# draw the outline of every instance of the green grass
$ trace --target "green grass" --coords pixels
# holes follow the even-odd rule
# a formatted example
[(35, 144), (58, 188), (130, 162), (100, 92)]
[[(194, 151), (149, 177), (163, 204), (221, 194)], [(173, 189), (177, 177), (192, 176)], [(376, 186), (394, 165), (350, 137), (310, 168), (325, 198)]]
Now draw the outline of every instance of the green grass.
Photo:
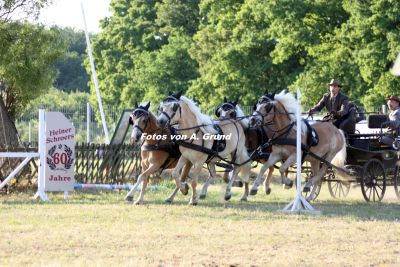
[(187, 205), (188, 197), (178, 194), (174, 203), (170, 205), (162, 203), (170, 192), (172, 185), (168, 182), (162, 182), (163, 189), (145, 193), (145, 205), (135, 206), (122, 200), (126, 192), (72, 193), (69, 200), (65, 201), (61, 193), (49, 194), (50, 202), (46, 203), (30, 199), (33, 194), (24, 193), (0, 196), (0, 222), (2, 233), (0, 240), (0, 266), (34, 265), (69, 266), (103, 266), (107, 265), (130, 266), (339, 266), (400, 266), (400, 206), (391, 187), (382, 203), (367, 203), (362, 199), (360, 188), (352, 188), (348, 198), (344, 200), (332, 199), (324, 185), (319, 198), (313, 204), (323, 215), (287, 215), (279, 211), (294, 198), (295, 190), (283, 190), (279, 185), (274, 185), (270, 196), (263, 194), (261, 186), (257, 196), (250, 196), (248, 203), (239, 201), (243, 189), (235, 188), (233, 197), (229, 202), (223, 201), (224, 185), (218, 184), (210, 186), (208, 198), (195, 207)]

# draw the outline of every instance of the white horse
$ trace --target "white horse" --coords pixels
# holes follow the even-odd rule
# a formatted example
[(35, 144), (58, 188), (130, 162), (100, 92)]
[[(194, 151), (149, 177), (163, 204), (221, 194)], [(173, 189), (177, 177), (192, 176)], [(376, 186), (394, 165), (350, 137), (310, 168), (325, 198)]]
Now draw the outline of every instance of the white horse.
[[(251, 168), (248, 154), (245, 145), (245, 138), (243, 129), (240, 124), (235, 121), (231, 120), (216, 122), (216, 125), (222, 130), (223, 136), (219, 135), (211, 118), (201, 113), (199, 109), (193, 101), (181, 95), (181, 93), (174, 95), (170, 93), (168, 97), (160, 104), (160, 114), (156, 122), (163, 127), (169, 124), (176, 124), (180, 127), (176, 130), (186, 139), (179, 142), (180, 148), (182, 155), (177, 164), (173, 172), (174, 178), (186, 163), (191, 162), (193, 166), (191, 178), (192, 194), (188, 204), (197, 205), (197, 193), (196, 188), (197, 184), (197, 180), (204, 163), (208, 163), (211, 178), (216, 177), (215, 163), (229, 156), (234, 167), (232, 176), (227, 186), (225, 194), (225, 200), (231, 199), (231, 189), (232, 185), (241, 170), (243, 183), (248, 183), (250, 168)], [(213, 149), (214, 138), (224, 138), (225, 146), (223, 150)], [(177, 186), (183, 191), (187, 190), (178, 178), (176, 181)], [(248, 192), (246, 189), (240, 200), (247, 200)]]

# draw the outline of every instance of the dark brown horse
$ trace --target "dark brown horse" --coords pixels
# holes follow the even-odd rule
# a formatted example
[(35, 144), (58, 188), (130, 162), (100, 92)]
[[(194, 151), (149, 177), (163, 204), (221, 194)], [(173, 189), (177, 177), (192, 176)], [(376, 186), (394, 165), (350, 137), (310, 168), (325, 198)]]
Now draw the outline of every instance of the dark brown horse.
[[(142, 182), (142, 185), (138, 199), (133, 204), (142, 204), (144, 194), (148, 181), (150, 175), (165, 169), (171, 169), (175, 167), (181, 155), (178, 147), (171, 142), (171, 130), (168, 128), (162, 129), (157, 126), (155, 116), (149, 111), (150, 103), (146, 105), (137, 107), (131, 115), (128, 122), (134, 127), (131, 137), (131, 143), (138, 143), (143, 139), (144, 141), (141, 147), (141, 162), (142, 172), (139, 176), (134, 186), (126, 196), (125, 199), (129, 201), (133, 201), (134, 192)], [(180, 176), (183, 181), (186, 178), (192, 165), (189, 162), (183, 169)], [(176, 187), (174, 191), (166, 200), (167, 203), (171, 203), (179, 189)]]
[[(261, 155), (259, 154), (253, 154), (259, 147), (268, 141), (268, 132), (262, 127), (249, 127), (249, 119), (245, 116), (243, 111), (238, 104), (238, 100), (233, 101), (229, 101), (224, 97), (224, 102), (221, 106), (217, 108), (215, 114), (218, 118), (222, 120), (227, 119), (231, 119), (238, 120), (244, 129), (245, 134), (246, 138), (246, 147), (250, 154), (253, 155), (252, 160), (264, 164), (268, 158), (268, 156), (271, 151), (271, 147), (268, 147), (261, 151)], [(271, 166), (264, 184), (266, 194), (271, 194), (270, 183), (274, 168), (274, 166)], [(261, 181), (266, 170), (261, 170), (258, 175), (257, 179)], [(223, 180), (227, 179), (225, 176)], [(252, 194), (255, 194), (254, 190)]]

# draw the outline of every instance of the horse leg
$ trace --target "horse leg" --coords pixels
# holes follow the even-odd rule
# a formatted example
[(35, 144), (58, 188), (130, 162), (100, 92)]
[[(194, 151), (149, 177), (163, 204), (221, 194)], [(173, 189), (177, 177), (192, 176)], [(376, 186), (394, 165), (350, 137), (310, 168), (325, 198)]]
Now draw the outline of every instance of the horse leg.
[(239, 169), (239, 167), (235, 166), (232, 172), (232, 174), (230, 178), (229, 183), (227, 185), (225, 194), (224, 198), (226, 201), (230, 200), (231, 196), (231, 190), (232, 186), (238, 175)]
[(205, 199), (207, 194), (208, 187), (213, 179), (216, 175), (215, 164), (214, 162), (210, 162), (208, 165), (208, 168), (210, 172), (210, 175), (206, 180), (204, 184), (200, 193), (199, 199)]
[(272, 165), (269, 169), (269, 171), (266, 179), (265, 180), (264, 184), (265, 192), (268, 196), (271, 192), (270, 184), (274, 169), (274, 168)]
[[(192, 168), (192, 163), (188, 161), (186, 165), (184, 167), (181, 173), (180, 177), (180, 181), (184, 182), (188, 176), (191, 166)], [(179, 190), (178, 186), (175, 186), (174, 190), (171, 194), (164, 202), (167, 203), (172, 203), (174, 199), (174, 198)]]
[(280, 160), (280, 157), (272, 153), (269, 158), (267, 162), (264, 163), (257, 177), (254, 182), (251, 190), (250, 191), (250, 195), (256, 195), (258, 190), (258, 186), (260, 185), (265, 172), (266, 172), (266, 170), (272, 167), (276, 162)]
[[(320, 169), (319, 169), (319, 162), (314, 162), (312, 163), (311, 163), (314, 176), (308, 180), (303, 189), (303, 192), (310, 192), (311, 187), (318, 184), (321, 182), (321, 179), (325, 174), (327, 170), (327, 165), (325, 164), (324, 163)], [(314, 175), (314, 170), (319, 170), (320, 171), (315, 171), (316, 175)], [(318, 166), (318, 167), (316, 166), (317, 164)]]
[(197, 180), (200, 173), (202, 169), (203, 164), (196, 164), (192, 172), (192, 179), (191, 183), (192, 189), (192, 194), (189, 201), (189, 205), (196, 205), (198, 204), (197, 199), (196, 192), (197, 194), (196, 188), (197, 184)]
[[(242, 197), (239, 199), (242, 201), (247, 201), (247, 198), (249, 194), (249, 183), (251, 168), (251, 163), (249, 162), (248, 162), (240, 167), (241, 173), (241, 179), (243, 182), (245, 186), (244, 187), (244, 191)], [(237, 163), (243, 162), (246, 162), (248, 159), (247, 152), (246, 154), (242, 154), (241, 160)]]
[(189, 161), (185, 158), (182, 155), (179, 159), (177, 164), (172, 173), (172, 176), (175, 178), (176, 186), (179, 188), (183, 195), (187, 195), (188, 191), (188, 186), (185, 182), (181, 182), (181, 178), (179, 175), (182, 169)]
[(131, 195), (133, 199), (133, 193), (137, 188), (142, 181), (142, 186), (140, 191), (138, 199), (133, 203), (136, 204), (143, 204), (143, 199), (145, 190), (147, 185), (149, 175), (153, 173), (159, 169), (159, 166), (152, 164), (150, 164), (149, 168), (147, 168), (144, 172), (140, 174), (137, 181), (128, 194), (125, 198), (127, 199), (127, 197)]
[(279, 169), (279, 170), (281, 174), (282, 184), (286, 185), (285, 186), (285, 189), (289, 189), (292, 188), (293, 184), (293, 181), (287, 177), (288, 172), (287, 171), (289, 167), (293, 165), (296, 161), (296, 153), (292, 154), (282, 163), (282, 164)]

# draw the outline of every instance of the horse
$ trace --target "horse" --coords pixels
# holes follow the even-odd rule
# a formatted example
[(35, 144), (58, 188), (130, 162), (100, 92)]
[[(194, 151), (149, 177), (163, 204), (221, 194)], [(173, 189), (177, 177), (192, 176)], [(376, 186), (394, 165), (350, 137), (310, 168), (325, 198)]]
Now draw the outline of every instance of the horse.
[[(262, 155), (256, 154), (252, 154), (262, 145), (268, 141), (268, 134), (262, 126), (256, 127), (249, 127), (249, 121), (248, 116), (245, 116), (243, 111), (238, 104), (238, 99), (230, 101), (228, 101), (225, 96), (223, 104), (216, 109), (215, 114), (216, 117), (222, 120), (227, 119), (238, 120), (244, 129), (246, 140), (245, 145), (249, 153), (253, 155), (252, 160), (259, 162), (264, 164), (268, 158), (269, 153), (268, 148), (264, 151), (260, 151)], [(264, 184), (265, 188), (265, 192), (268, 196), (271, 193), (270, 182), (273, 174), (274, 166), (271, 166)], [(261, 180), (264, 173), (260, 173), (257, 175), (261, 175)]]
[[(141, 182), (142, 184), (143, 182), (138, 199), (133, 204), (143, 204), (144, 193), (148, 182), (148, 177), (152, 174), (165, 169), (171, 169), (175, 167), (180, 155), (179, 148), (171, 142), (171, 132), (170, 128), (162, 129), (156, 125), (156, 118), (149, 110), (150, 102), (145, 105), (137, 107), (129, 117), (129, 124), (133, 126), (133, 130), (131, 136), (131, 143), (138, 143), (143, 137), (144, 141), (141, 147), (141, 167), (142, 171), (133, 187), (124, 198), (128, 201), (133, 201), (134, 190), (135, 191)], [(182, 171), (180, 179), (185, 179), (192, 165), (188, 162)], [(176, 187), (172, 194), (164, 201), (171, 204), (179, 188)]]
[[(272, 151), (267, 161), (262, 168), (260, 172), (264, 172), (278, 161), (285, 160), (279, 169), (281, 175), (282, 183), (289, 187), (293, 186), (293, 181), (287, 178), (284, 174), (287, 169), (296, 163), (296, 123), (296, 118), (295, 114), (299, 104), (291, 93), (282, 92), (279, 94), (264, 94), (259, 100), (253, 115), (250, 120), (250, 125), (261, 125), (272, 133), (269, 143), (272, 147)], [(343, 132), (336, 127), (330, 122), (316, 122), (309, 128), (303, 119), (301, 124), (303, 156), (304, 160), (310, 162), (312, 176), (304, 186), (303, 192), (310, 192), (312, 187), (312, 191), (308, 199), (313, 199), (315, 193), (316, 185), (320, 184), (322, 178), (326, 173), (328, 167), (326, 163), (329, 163), (337, 167), (338, 174), (344, 178), (349, 178), (349, 171), (344, 167), (346, 156), (346, 140)], [(315, 131), (319, 139), (317, 143), (311, 146), (307, 141), (311, 139), (312, 127)], [(259, 176), (255, 181), (251, 190), (251, 194), (256, 193), (260, 183)], [(321, 165), (321, 161), (325, 163)]]
[[(233, 167), (233, 171), (232, 176), (227, 186), (224, 198), (228, 201), (231, 197), (231, 191), (232, 185), (241, 170), (242, 174), (242, 181), (248, 184), (250, 169), (251, 168), (249, 156), (245, 147), (245, 138), (243, 129), (239, 123), (233, 120), (218, 121), (214, 123), (209, 116), (202, 114), (200, 110), (193, 101), (179, 93), (174, 95), (170, 92), (166, 98), (160, 103), (160, 114), (157, 119), (157, 124), (163, 127), (174, 124), (178, 125), (178, 131), (184, 140), (178, 142), (182, 155), (177, 164), (173, 172), (174, 177), (184, 165), (189, 162), (193, 164), (191, 185), (192, 187), (192, 194), (189, 200), (189, 205), (197, 205), (197, 180), (204, 163), (207, 163), (211, 177), (215, 179), (216, 173), (215, 166), (217, 162), (230, 156)], [(249, 194), (247, 185), (241, 198), (244, 202)], [(181, 190), (186, 190), (177, 178), (176, 183)], [(214, 139), (225, 139), (223, 141)]]

